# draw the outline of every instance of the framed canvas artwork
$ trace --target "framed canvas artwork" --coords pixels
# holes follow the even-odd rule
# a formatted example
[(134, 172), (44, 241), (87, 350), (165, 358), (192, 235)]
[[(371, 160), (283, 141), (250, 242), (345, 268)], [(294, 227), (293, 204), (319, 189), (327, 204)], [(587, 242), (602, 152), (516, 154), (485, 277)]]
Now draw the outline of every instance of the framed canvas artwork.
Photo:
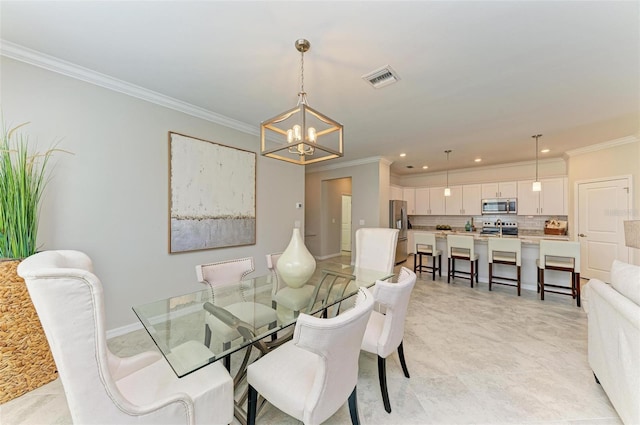
[(169, 131), (170, 182), (169, 193), (170, 208), (169, 249), (170, 253), (255, 244), (256, 234), (256, 153), (196, 138)]

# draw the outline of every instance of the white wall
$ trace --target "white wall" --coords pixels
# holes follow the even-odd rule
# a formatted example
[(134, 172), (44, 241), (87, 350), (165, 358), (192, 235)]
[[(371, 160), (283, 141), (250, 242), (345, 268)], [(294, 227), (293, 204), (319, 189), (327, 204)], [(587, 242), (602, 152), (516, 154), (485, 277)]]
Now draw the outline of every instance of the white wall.
[[(357, 163), (328, 165), (308, 171), (306, 175), (305, 194), (306, 207), (305, 211), (306, 233), (305, 243), (314, 256), (321, 258), (335, 254), (330, 247), (321, 242), (329, 237), (330, 230), (326, 225), (330, 219), (327, 210), (329, 203), (326, 198), (328, 191), (322, 183), (332, 180), (351, 177), (352, 209), (352, 241), (356, 240), (354, 236), (357, 229), (363, 227), (388, 227), (388, 172), (389, 168), (387, 162), (376, 159)], [(355, 243), (352, 252), (352, 260), (355, 255)], [(387, 176), (382, 176), (386, 168)], [(384, 204), (387, 208), (380, 208)], [(381, 198), (386, 194), (386, 199)], [(381, 166), (381, 162), (386, 164)], [(365, 223), (360, 224), (361, 220)]]
[(254, 255), (257, 273), (266, 273), (265, 253), (285, 250), (295, 221), (304, 222), (303, 209), (295, 209), (295, 203), (304, 200), (304, 168), (257, 155), (256, 209), (257, 217), (256, 245), (168, 255), (169, 185), (168, 131), (172, 131), (256, 152), (260, 149), (258, 136), (245, 133), (17, 61), (0, 57), (0, 105), (7, 125), (31, 121), (27, 128), (32, 140), (45, 149), (53, 140), (60, 140), (59, 147), (74, 153), (56, 155), (55, 165), (42, 207), (39, 237), (41, 249), (76, 249), (86, 252), (93, 260), (96, 273), (104, 284), (107, 329), (138, 323), (131, 306), (204, 288), (196, 281), (194, 266), (201, 263)]

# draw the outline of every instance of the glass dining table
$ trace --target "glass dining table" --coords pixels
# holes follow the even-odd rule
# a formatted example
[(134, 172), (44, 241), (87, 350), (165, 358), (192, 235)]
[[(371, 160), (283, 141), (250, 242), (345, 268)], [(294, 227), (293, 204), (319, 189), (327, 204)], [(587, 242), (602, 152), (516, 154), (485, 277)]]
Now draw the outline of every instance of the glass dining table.
[[(257, 348), (260, 356), (291, 338), (298, 314), (276, 304), (274, 289), (274, 275), (267, 274), (232, 283), (215, 285), (199, 291), (164, 299), (133, 307), (133, 310), (156, 345), (178, 377), (183, 377), (213, 362), (225, 359), (237, 352), (244, 350), (243, 360), (235, 372), (234, 383), (237, 387), (242, 380), (253, 348)], [(306, 284), (311, 286), (307, 292), (312, 294), (303, 313), (326, 317), (338, 314), (340, 310), (348, 308), (360, 287), (372, 287), (377, 280), (386, 280), (392, 277), (393, 273), (364, 269), (335, 262), (325, 261), (319, 263), (314, 273)], [(207, 341), (209, 350), (199, 350), (191, 355), (183, 350), (178, 354), (173, 349), (188, 341), (205, 341), (205, 326), (210, 315), (235, 332), (233, 340), (222, 343), (217, 337), (215, 328)], [(226, 307), (239, 303), (247, 303), (249, 309), (259, 304), (273, 309), (276, 313), (277, 320), (266, 326), (241, 320)]]

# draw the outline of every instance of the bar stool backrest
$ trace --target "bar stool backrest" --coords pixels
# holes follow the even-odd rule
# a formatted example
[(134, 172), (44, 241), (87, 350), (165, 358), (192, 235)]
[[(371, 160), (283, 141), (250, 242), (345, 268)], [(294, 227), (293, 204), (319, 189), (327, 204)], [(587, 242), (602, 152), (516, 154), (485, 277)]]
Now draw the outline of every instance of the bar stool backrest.
[(456, 235), (448, 234), (447, 237), (447, 257), (450, 258), (452, 257), (452, 251), (457, 255), (462, 254), (466, 256), (466, 253), (458, 251), (458, 249), (465, 250), (468, 254), (470, 258), (474, 258), (475, 254), (474, 249), (474, 240), (473, 236), (465, 235)]
[(516, 238), (499, 238), (493, 237), (488, 239), (488, 262), (493, 264), (493, 255), (494, 251), (497, 252), (516, 253), (516, 265), (521, 267), (521, 243), (520, 239)]
[(545, 265), (548, 260), (547, 257), (564, 257), (565, 259), (572, 258), (574, 266), (574, 273), (580, 273), (580, 242), (555, 240), (551, 240), (541, 239), (539, 246), (539, 266), (541, 269), (545, 269)]
[(414, 241), (416, 245), (416, 252), (420, 251), (424, 253), (434, 253), (436, 250), (436, 238), (434, 233), (422, 232), (414, 232)]

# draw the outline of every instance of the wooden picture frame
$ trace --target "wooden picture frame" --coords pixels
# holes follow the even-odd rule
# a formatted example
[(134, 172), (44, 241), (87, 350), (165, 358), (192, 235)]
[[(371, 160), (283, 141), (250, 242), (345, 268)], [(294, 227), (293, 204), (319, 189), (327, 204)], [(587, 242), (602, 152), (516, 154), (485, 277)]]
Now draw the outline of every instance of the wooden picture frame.
[(256, 153), (169, 131), (169, 253), (173, 253), (256, 244)]

